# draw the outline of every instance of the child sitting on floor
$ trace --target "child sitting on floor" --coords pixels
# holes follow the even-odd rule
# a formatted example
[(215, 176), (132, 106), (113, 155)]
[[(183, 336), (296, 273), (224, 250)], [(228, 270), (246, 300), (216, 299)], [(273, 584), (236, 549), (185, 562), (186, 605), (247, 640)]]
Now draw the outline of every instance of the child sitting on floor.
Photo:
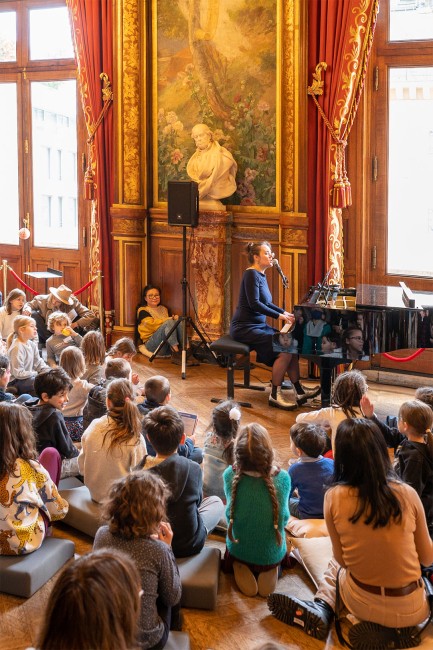
[(106, 498), (111, 485), (115, 480), (128, 474), (146, 454), (146, 444), (142, 434), (142, 418), (134, 401), (134, 387), (127, 379), (114, 379), (109, 385), (107, 391), (107, 414), (98, 419), (93, 420), (82, 436), (82, 446), (78, 460), (78, 464), (82, 475), (94, 501), (101, 502)]
[(4, 402), (0, 404), (0, 482), (2, 489), (0, 495), (0, 534), (1, 538), (0, 555), (19, 555), (31, 553), (40, 547), (46, 535), (47, 529), (46, 522), (62, 519), (68, 511), (68, 503), (60, 497), (55, 484), (47, 471), (37, 460), (35, 437), (32, 425), (32, 418), (27, 408), (22, 405)]
[(134, 561), (122, 553), (106, 549), (101, 549), (69, 561), (59, 575), (50, 594), (44, 616), (41, 622), (42, 627), (37, 644), (38, 650), (97, 650), (131, 650), (137, 648), (137, 625), (141, 600), (140, 579)]
[[(290, 466), (288, 472), (291, 479), (291, 489), (289, 503), (290, 514), (300, 519), (324, 519), (323, 506), (325, 489), (332, 479), (334, 466), (334, 460), (322, 456), (327, 444), (327, 434), (323, 427), (314, 424), (304, 423), (297, 423), (291, 427), (290, 434), (295, 453), (299, 457), (298, 461)], [(293, 496), (297, 490), (297, 497)]]
[(223, 474), (226, 468), (233, 464), (233, 459), (234, 441), (240, 426), (241, 412), (237, 403), (232, 400), (226, 400), (216, 405), (212, 412), (211, 423), (205, 439), (203, 450), (204, 454), (203, 470), (204, 474), (203, 481), (203, 491), (205, 496), (211, 495), (215, 495), (221, 498), (225, 502), (224, 486), (223, 481)]
[(41, 357), (40, 357), (37, 344), (33, 340), (37, 335), (37, 330), (35, 320), (29, 317), (23, 315), (15, 317), (13, 325), (14, 329), (14, 333), (9, 335), (7, 341), (7, 352), (10, 362), (12, 380), (8, 384), (14, 387), (20, 395), (26, 393), (31, 395), (35, 395), (34, 388), (34, 384), (35, 378), (39, 372), (49, 367)]
[(106, 351), (104, 338), (100, 331), (94, 330), (86, 333), (82, 339), (81, 348), (85, 361), (86, 370), (82, 378), (95, 385), (99, 383), (104, 377)]
[(15, 288), (10, 291), (5, 300), (4, 304), (0, 309), (0, 340), (6, 341), (9, 335), (14, 333), (13, 324), (16, 317), (22, 315), (23, 307), (26, 301), (26, 295), (22, 290)]
[[(161, 375), (156, 375), (145, 381), (144, 390), (145, 400), (139, 407), (140, 413), (146, 414), (155, 408), (168, 404), (171, 399), (171, 389), (170, 384), (167, 378)], [(184, 444), (179, 445), (178, 451), (179, 455), (184, 456), (200, 464), (203, 462), (203, 450), (195, 445), (195, 435), (191, 435), (186, 437)], [(155, 456), (156, 453), (151, 444), (147, 444), (147, 451), (150, 456)]]
[(181, 629), (180, 612), (181, 583), (178, 568), (171, 547), (173, 532), (166, 516), (167, 489), (162, 479), (150, 472), (134, 472), (115, 482), (111, 487), (104, 508), (103, 517), (108, 523), (97, 530), (93, 549), (106, 548), (123, 552), (135, 562), (140, 574), (142, 591), (139, 625), (138, 645), (141, 649), (154, 648), (163, 648), (167, 641), (170, 629)]
[(227, 501), (226, 516), (229, 523), (226, 545), (225, 567), (228, 571), (232, 566), (236, 583), (240, 591), (247, 596), (267, 596), (274, 591), (278, 580), (281, 563), (285, 560), (287, 549), (284, 528), (289, 518), (288, 501), (290, 490), (290, 476), (274, 464), (274, 454), (270, 437), (265, 428), (258, 424), (253, 423), (242, 427), (235, 441), (233, 466), (228, 467), (224, 473), (224, 487)]
[(370, 400), (365, 396), (361, 402), (361, 406), (365, 416), (374, 420), (383, 434), (388, 447), (393, 448), (395, 452), (395, 469), (399, 477), (414, 488), (418, 494), (423, 504), (430, 536), (433, 540), (433, 436), (432, 432), (433, 418), (433, 412), (427, 404), (417, 399), (404, 402), (399, 409), (398, 420), (398, 429), (389, 427), (378, 419), (374, 412), (374, 407)]
[(334, 383), (332, 395), (331, 406), (322, 408), (318, 410), (299, 414), (296, 418), (296, 423), (312, 423), (330, 427), (332, 448), (334, 448), (334, 442), (337, 428), (339, 423), (346, 418), (362, 417), (363, 415), (360, 406), (361, 397), (367, 393), (368, 386), (364, 376), (360, 371), (354, 370), (341, 373), (336, 379)]
[(80, 347), (83, 338), (71, 327), (71, 320), (69, 316), (63, 312), (55, 311), (48, 318), (47, 327), (49, 331), (53, 333), (46, 341), (47, 358), (47, 362), (50, 367), (56, 367), (61, 353), (67, 346), (75, 346)]
[(52, 368), (40, 373), (35, 380), (35, 392), (39, 398), (25, 402), (33, 417), (33, 425), (36, 435), (37, 452), (41, 453), (45, 448), (54, 447), (59, 453), (62, 459), (62, 478), (69, 476), (75, 476), (79, 475), (77, 458), (79, 453), (73, 443), (66, 427), (62, 411), (68, 400), (68, 396), (72, 386), (70, 378), (62, 368)]
[(202, 471), (198, 464), (178, 454), (178, 445), (185, 443), (184, 424), (177, 411), (169, 406), (163, 406), (150, 411), (145, 417), (144, 424), (149, 440), (157, 453), (156, 460), (157, 464), (148, 469), (161, 477), (168, 485), (170, 493), (167, 508), (168, 519), (172, 525), (174, 536), (172, 546), (175, 557), (184, 557), (194, 555), (200, 552), (204, 545), (207, 536), (217, 525), (223, 513), (224, 507), (222, 502), (219, 498), (214, 496), (202, 499)]
[(69, 346), (60, 353), (59, 365), (63, 368), (70, 378), (72, 383), (72, 388), (69, 393), (69, 398), (63, 409), (66, 427), (75, 443), (80, 443), (83, 431), (83, 411), (89, 394), (94, 385), (81, 378), (86, 371), (84, 357), (81, 349)]
[(83, 410), (83, 428), (85, 431), (92, 421), (105, 415), (107, 411), (106, 397), (108, 385), (113, 379), (120, 378), (128, 379), (130, 375), (130, 364), (124, 359), (118, 357), (107, 362), (105, 369), (105, 377), (102, 382), (92, 387), (88, 395), (87, 401)]
[[(107, 351), (106, 360), (105, 358), (106, 363), (110, 360), (116, 358), (123, 358), (130, 364), (137, 352), (136, 347), (133, 341), (130, 337), (122, 337)], [(143, 395), (143, 386), (140, 382), (138, 373), (133, 373), (131, 365), (130, 375), (129, 379), (136, 388), (136, 395)]]
[(11, 374), (10, 365), (8, 357), (0, 353), (0, 402), (6, 401), (9, 402), (23, 403), (33, 397), (29, 394), (21, 394), (17, 399), (14, 394), (7, 392), (7, 386), (9, 382)]

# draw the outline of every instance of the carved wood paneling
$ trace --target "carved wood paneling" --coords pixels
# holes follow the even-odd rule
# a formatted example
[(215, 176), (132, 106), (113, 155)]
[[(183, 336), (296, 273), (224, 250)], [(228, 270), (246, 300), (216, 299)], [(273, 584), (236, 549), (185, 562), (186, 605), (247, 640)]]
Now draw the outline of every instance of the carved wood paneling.
[(114, 241), (114, 253), (118, 268), (117, 278), (115, 284), (116, 308), (116, 324), (115, 329), (119, 328), (129, 330), (133, 330), (135, 326), (136, 312), (136, 307), (140, 301), (145, 275), (143, 261), (145, 258), (143, 250), (144, 244), (144, 240), (140, 238), (124, 237), (115, 236)]

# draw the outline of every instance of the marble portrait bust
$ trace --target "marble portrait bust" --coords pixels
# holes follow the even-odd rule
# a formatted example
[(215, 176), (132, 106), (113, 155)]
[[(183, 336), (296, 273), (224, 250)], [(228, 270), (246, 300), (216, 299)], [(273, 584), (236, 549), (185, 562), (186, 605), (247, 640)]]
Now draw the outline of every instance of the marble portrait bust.
[(194, 181), (198, 183), (200, 206), (205, 209), (216, 210), (225, 210), (224, 206), (219, 199), (231, 196), (236, 190), (236, 177), (237, 165), (231, 153), (214, 139), (211, 129), (206, 124), (196, 124), (192, 130), (191, 135), (196, 145), (196, 151), (189, 160), (187, 166), (187, 174)]

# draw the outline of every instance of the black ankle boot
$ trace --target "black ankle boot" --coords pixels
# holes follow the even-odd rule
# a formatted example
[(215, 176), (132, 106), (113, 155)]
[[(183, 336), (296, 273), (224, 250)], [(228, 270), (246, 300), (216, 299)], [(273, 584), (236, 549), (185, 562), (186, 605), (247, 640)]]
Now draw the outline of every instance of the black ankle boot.
[(267, 601), (269, 609), (276, 618), (289, 625), (300, 627), (309, 635), (320, 640), (326, 640), (331, 623), (334, 617), (334, 613), (332, 609), (326, 602), (319, 599), (312, 601), (302, 601), (287, 594), (274, 592), (270, 594)]

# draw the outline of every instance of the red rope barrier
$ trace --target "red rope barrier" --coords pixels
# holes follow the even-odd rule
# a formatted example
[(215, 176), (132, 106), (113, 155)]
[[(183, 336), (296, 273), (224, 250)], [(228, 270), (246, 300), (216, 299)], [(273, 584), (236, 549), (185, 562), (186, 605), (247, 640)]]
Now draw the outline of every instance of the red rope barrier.
[(410, 355), (406, 357), (396, 357), (388, 353), (383, 353), (383, 356), (388, 359), (393, 361), (400, 362), (406, 362), (410, 361), (414, 359), (422, 353), (425, 349), (426, 348), (420, 348)]
[(85, 291), (89, 286), (95, 282), (96, 278), (94, 278), (91, 280), (78, 290), (73, 292), (73, 295), (77, 296), (78, 295)]
[[(8, 268), (15, 279), (24, 287), (30, 292), (34, 295), (39, 295), (39, 292), (33, 289), (20, 278), (12, 268), (9, 265)], [(95, 277), (78, 290), (74, 291), (72, 294), (76, 296), (79, 295), (86, 290), (89, 286), (93, 284), (98, 277)]]
[(11, 273), (16, 280), (24, 287), (30, 292), (34, 295), (38, 295), (38, 292), (33, 289), (22, 280), (13, 270), (9, 265), (8, 268)]

